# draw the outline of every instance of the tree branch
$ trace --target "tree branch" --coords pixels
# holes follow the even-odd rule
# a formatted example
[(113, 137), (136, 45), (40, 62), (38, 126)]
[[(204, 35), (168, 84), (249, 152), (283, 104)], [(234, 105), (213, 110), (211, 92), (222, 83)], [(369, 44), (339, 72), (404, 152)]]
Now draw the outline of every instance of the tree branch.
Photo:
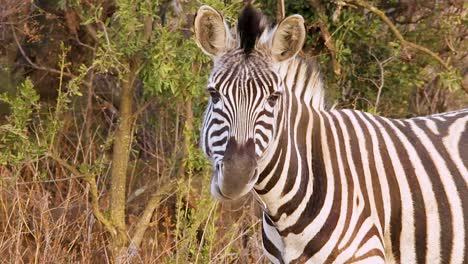
[(128, 241), (125, 218), (126, 185), (127, 179), (127, 171), (131, 146), (133, 126), (133, 114), (132, 114), (134, 90), (134, 82), (137, 77), (137, 72), (138, 64), (129, 60), (127, 67), (129, 69), (121, 81), (122, 92), (120, 102), (120, 115), (118, 124), (115, 135), (113, 146), (111, 177), (111, 188), (110, 192), (111, 198), (110, 202), (111, 212), (111, 219), (112, 223), (116, 228), (118, 234), (112, 244), (113, 257), (118, 260), (121, 255)]
[(117, 234), (116, 230), (113, 225), (104, 215), (100, 210), (99, 203), (98, 189), (97, 186), (94, 175), (85, 174), (80, 172), (75, 166), (73, 166), (66, 161), (61, 158), (57, 155), (52, 153), (47, 153), (46, 155), (68, 170), (77, 177), (82, 177), (90, 185), (91, 193), (91, 197), (93, 212), (95, 216), (113, 236)]
[(138, 108), (132, 116), (132, 119), (135, 120), (152, 104), (156, 102), (160, 98), (156, 97), (152, 97), (145, 102), (139, 107)]
[(385, 81), (384, 74), (384, 67), (382, 62), (370, 51), (369, 51), (371, 56), (375, 59), (379, 68), (380, 72), (380, 82), (378, 85), (377, 82), (372, 80), (372, 82), (378, 89), (378, 91), (375, 104), (375, 112), (377, 112), (377, 109), (379, 104), (380, 98)]
[(406, 40), (396, 27), (385, 14), (384, 12), (373, 6), (367, 2), (363, 0), (343, 0), (346, 2), (355, 4), (359, 6), (367, 9), (376, 15), (389, 27), (392, 32), (402, 45), (424, 53), (430, 56), (439, 62), (446, 70), (450, 70), (451, 68), (439, 55), (433, 52), (427, 48), (412, 42)]
[(153, 18), (149, 15), (145, 15), (144, 18), (144, 28), (143, 33), (144, 39), (148, 42), (150, 41), (153, 30), (152, 25), (153, 27)]
[(101, 211), (99, 205), (98, 200), (99, 198), (97, 185), (95, 177), (92, 175), (88, 175), (88, 176), (84, 178), (88, 183), (90, 186), (91, 195), (92, 199), (92, 206), (94, 214), (96, 217), (106, 228), (113, 236), (117, 236), (117, 232), (114, 226), (104, 215)]
[(133, 236), (131, 240), (130, 250), (135, 250), (139, 248), (141, 243), (143, 239), (144, 234), (149, 225), (152, 216), (154, 211), (159, 204), (160, 200), (162, 196), (170, 191), (175, 185), (176, 181), (172, 180), (164, 184), (153, 194), (151, 198), (148, 202), (138, 222), (135, 227), (135, 231)]
[(331, 56), (331, 60), (334, 72), (337, 76), (341, 74), (341, 67), (339, 63), (336, 58), (336, 51), (334, 45), (334, 43), (331, 37), (326, 21), (326, 16), (325, 9), (320, 0), (309, 0), (310, 5), (313, 7), (318, 14), (319, 20), (319, 26), (322, 37), (325, 45), (330, 52)]
[(62, 74), (70, 78), (75, 78), (76, 76), (70, 73), (60, 71), (60, 70), (55, 69), (42, 66), (38, 65), (31, 61), (31, 59), (27, 56), (18, 39), (13, 25), (11, 27), (13, 37), (15, 41), (20, 52), (24, 58), (30, 65), (32, 67), (35, 69), (40, 70), (42, 70), (57, 74)]

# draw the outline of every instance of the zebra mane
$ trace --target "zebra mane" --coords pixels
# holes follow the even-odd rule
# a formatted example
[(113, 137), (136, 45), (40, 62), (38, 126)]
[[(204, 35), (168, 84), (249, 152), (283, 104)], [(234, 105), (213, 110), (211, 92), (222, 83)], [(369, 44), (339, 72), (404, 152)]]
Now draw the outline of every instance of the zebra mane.
[(280, 64), (279, 69), (279, 73), (289, 91), (294, 94), (299, 101), (297, 101), (311, 106), (317, 110), (324, 110), (328, 109), (328, 103), (325, 97), (325, 90), (323, 76), (319, 69), (318, 63), (313, 59), (297, 55), (296, 57)]
[(237, 32), (239, 39), (239, 46), (243, 49), (246, 55), (250, 54), (255, 47), (255, 44), (267, 27), (266, 18), (260, 11), (254, 8), (251, 4), (247, 4), (241, 12), (238, 19), (237, 28)]

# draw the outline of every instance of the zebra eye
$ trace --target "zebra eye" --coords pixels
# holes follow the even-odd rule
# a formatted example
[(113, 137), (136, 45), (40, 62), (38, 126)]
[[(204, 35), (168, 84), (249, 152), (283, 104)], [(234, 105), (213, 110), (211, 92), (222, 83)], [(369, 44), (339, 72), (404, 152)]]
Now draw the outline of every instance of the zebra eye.
[(281, 94), (282, 93), (276, 92), (272, 93), (267, 99), (267, 100), (270, 105), (270, 106), (274, 106), (276, 103)]
[(213, 103), (217, 103), (220, 99), (220, 93), (216, 90), (213, 88), (208, 88), (208, 92), (209, 92)]

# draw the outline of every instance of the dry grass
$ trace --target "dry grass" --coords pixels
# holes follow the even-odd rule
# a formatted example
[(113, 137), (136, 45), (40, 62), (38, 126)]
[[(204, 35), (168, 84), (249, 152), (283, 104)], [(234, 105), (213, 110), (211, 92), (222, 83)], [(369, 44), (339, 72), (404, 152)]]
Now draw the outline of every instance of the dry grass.
[[(148, 108), (135, 126), (139, 128), (135, 135), (128, 175), (126, 222), (130, 237), (152, 193), (168, 178), (177, 180), (177, 187), (162, 196), (146, 231), (140, 248), (132, 251), (131, 263), (266, 263), (261, 246), (259, 212), (250, 198), (231, 204), (217, 204), (209, 194), (209, 169), (181, 170), (188, 153), (183, 154), (177, 144), (183, 136), (183, 127), (174, 125), (171, 109), (157, 109), (157, 104)], [(111, 263), (108, 247), (111, 236), (93, 214), (89, 184), (81, 177), (77, 176), (46, 155), (40, 155), (38, 159), (26, 160), (19, 164), (0, 167), (0, 263)], [(109, 205), (109, 170), (111, 163), (107, 158), (111, 149), (109, 141), (112, 137), (116, 119), (103, 109), (99, 103), (94, 102), (92, 119), (86, 120), (83, 113), (76, 109), (88, 109), (76, 102), (74, 107), (61, 116), (64, 122), (55, 138), (55, 144), (47, 151), (54, 151), (69, 164), (80, 170), (90, 170), (95, 173), (99, 194), (99, 204), (101, 211), (107, 214)], [(29, 132), (39, 142), (44, 138), (47, 131), (45, 118), (37, 113)], [(147, 125), (154, 110), (159, 113), (158, 128)]]

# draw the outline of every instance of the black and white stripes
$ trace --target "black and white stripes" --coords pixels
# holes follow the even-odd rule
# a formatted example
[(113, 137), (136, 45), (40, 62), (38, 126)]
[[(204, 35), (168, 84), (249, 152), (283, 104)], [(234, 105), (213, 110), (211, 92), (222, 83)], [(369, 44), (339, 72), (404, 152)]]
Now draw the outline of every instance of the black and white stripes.
[[(208, 86), (211, 96), (207, 111), (205, 116), (202, 134), (202, 147), (213, 160), (221, 159), (228, 139), (232, 137), (241, 144), (252, 138), (256, 144), (255, 155), (260, 156), (265, 150), (268, 144), (268, 140), (273, 137), (274, 131), (273, 120), (276, 103), (283, 91), (273, 88), (278, 86), (279, 76), (269, 69), (265, 63), (254, 54), (246, 58), (243, 51), (236, 51), (216, 63), (220, 66), (214, 70), (209, 79)], [(233, 64), (235, 67), (225, 67)]]
[(324, 106), (324, 91), (319, 72), (314, 64), (297, 56), (306, 37), (302, 19), (299, 15), (290, 16), (272, 28), (264, 27), (265, 19), (249, 6), (243, 11), (241, 31), (248, 25), (262, 22), (246, 34), (239, 32), (231, 33), (221, 14), (210, 7), (202, 6), (197, 14), (195, 29), (197, 44), (214, 60), (214, 68), (208, 82), (208, 91), (211, 97), (205, 114), (201, 135), (201, 146), (213, 164), (212, 194), (220, 200), (233, 200), (251, 192), (264, 208), (262, 237), (265, 254), (274, 263), (465, 263), (467, 252), (466, 215), (468, 211), (468, 109), (442, 114), (403, 120), (389, 119), (351, 110), (326, 110)]
[[(449, 114), (404, 120), (387, 119), (352, 110), (330, 111), (313, 110), (304, 114), (307, 121), (298, 125), (309, 124), (313, 135), (304, 137), (300, 129), (282, 131), (287, 135), (278, 146), (275, 153), (287, 153), (265, 164), (255, 189), (267, 206), (270, 220), (264, 222), (268, 230), (273, 228), (278, 232), (270, 236), (264, 233), (264, 246), (276, 262), (301, 263), (309, 260), (315, 263), (343, 263), (351, 261), (365, 261), (369, 263), (422, 263), (463, 263), (466, 256), (466, 215), (468, 204), (467, 189), (468, 109)], [(286, 144), (294, 144), (293, 149)], [(278, 168), (279, 163), (285, 164)]]

